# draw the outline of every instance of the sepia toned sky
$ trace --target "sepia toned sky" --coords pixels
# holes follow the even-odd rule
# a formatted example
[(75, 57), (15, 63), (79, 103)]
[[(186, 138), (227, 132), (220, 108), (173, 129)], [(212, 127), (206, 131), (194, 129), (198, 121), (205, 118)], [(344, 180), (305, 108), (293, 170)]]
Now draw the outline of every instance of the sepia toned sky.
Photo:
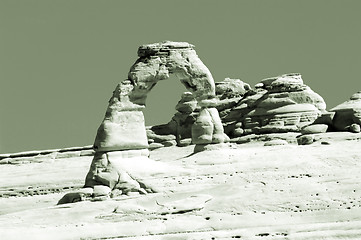
[[(164, 0), (143, 1), (119, 0), (96, 1), (92, 0), (73, 0), (69, 1), (51, 0), (0, 0), (0, 153), (89, 145), (93, 143), (97, 129), (103, 118), (109, 98), (118, 82), (126, 78), (129, 69), (136, 59), (138, 45), (166, 40), (190, 42), (195, 45), (198, 55), (212, 73), (215, 81), (222, 81), (225, 77), (238, 78), (253, 86), (262, 79), (286, 73), (301, 72), (304, 82), (325, 99), (328, 109), (348, 99), (351, 94), (361, 89), (360, 69), (361, 61), (361, 13), (361, 1), (313, 0), (272, 0), (268, 1), (254, 0), (184, 0), (180, 1)], [(145, 115), (147, 125), (166, 123), (175, 112), (174, 107), (185, 89), (174, 76), (166, 81), (160, 82), (149, 95)]]

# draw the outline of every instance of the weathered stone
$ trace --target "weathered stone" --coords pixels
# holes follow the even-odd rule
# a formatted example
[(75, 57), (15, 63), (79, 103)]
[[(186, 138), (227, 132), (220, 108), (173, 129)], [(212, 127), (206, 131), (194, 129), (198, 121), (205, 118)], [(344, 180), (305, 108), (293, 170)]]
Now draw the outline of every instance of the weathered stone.
[(301, 131), (302, 134), (308, 134), (323, 133), (327, 132), (328, 126), (329, 125), (323, 124), (313, 124), (302, 128)]
[(191, 113), (195, 110), (197, 106), (197, 102), (192, 93), (190, 92), (184, 92), (181, 97), (181, 99), (178, 103), (175, 108), (176, 110), (182, 113)]
[(212, 138), (214, 127), (214, 125), (210, 114), (205, 108), (201, 110), (199, 115), (192, 127), (192, 139), (193, 143), (198, 144), (208, 144), (212, 143)]
[(298, 73), (292, 73), (288, 74), (285, 74), (277, 77), (273, 77), (265, 79), (261, 81), (265, 87), (269, 87), (282, 86), (288, 87), (294, 85), (302, 85), (303, 83), (303, 81), (300, 74)]
[(110, 188), (113, 189), (116, 184), (117, 184), (119, 179), (119, 175), (116, 169), (114, 169), (109, 165), (108, 165), (106, 170), (101, 172), (98, 172), (94, 177), (94, 178), (97, 183), (101, 183), (101, 184)]
[(225, 78), (224, 81), (215, 83), (216, 85), (216, 95), (221, 99), (227, 99), (237, 97), (242, 97), (247, 91), (251, 89), (250, 85), (246, 83), (245, 83), (239, 79), (235, 79)]
[[(103, 121), (98, 130), (94, 145), (95, 150), (99, 152), (148, 148), (148, 142), (146, 138), (144, 124), (144, 118), (141, 111), (145, 106), (147, 94), (155, 85), (158, 81), (163, 80), (168, 78), (170, 74), (175, 74), (190, 92), (183, 94), (181, 100), (175, 108), (182, 114), (190, 114), (197, 108), (197, 103), (204, 108), (212, 108), (217, 105), (217, 100), (215, 92), (215, 84), (212, 75), (208, 69), (199, 58), (194, 50), (194, 46), (187, 43), (183, 43), (166, 41), (166, 42), (144, 45), (139, 47), (138, 52), (139, 59), (131, 66), (127, 79), (118, 84), (109, 102), (109, 105)], [(208, 143), (215, 143), (224, 141), (223, 127), (219, 118), (217, 108), (210, 110), (212, 121), (216, 124), (215, 131), (208, 136), (213, 139)], [(176, 132), (177, 136), (181, 135), (178, 131), (177, 124), (167, 124), (176, 126), (166, 130), (172, 130), (172, 134)], [(159, 142), (172, 140), (174, 139), (159, 139)], [(242, 84), (244, 90), (250, 86)], [(151, 137), (156, 142), (155, 135)]]
[(350, 126), (354, 123), (361, 125), (361, 91), (359, 91), (351, 96), (349, 100), (329, 110), (336, 113), (334, 118), (333, 119), (333, 125), (336, 130), (344, 131), (350, 128)]
[(159, 135), (155, 133), (151, 130), (146, 130), (148, 139), (153, 139), (155, 143), (156, 142), (159, 143), (161, 142), (175, 140), (176, 138), (176, 136), (171, 134), (163, 135)]
[(115, 189), (111, 192), (110, 196), (111, 198), (115, 198), (122, 195), (123, 191), (122, 193), (122, 190), (118, 189)]
[[(147, 132), (149, 130), (150, 130), (156, 134), (159, 135), (176, 135), (176, 127), (172, 121), (166, 124), (164, 124), (148, 127), (146, 127)], [(182, 115), (183, 117), (183, 114), (179, 114)]]
[(232, 132), (233, 137), (239, 137), (243, 135), (244, 135), (244, 130), (241, 128), (236, 128), (235, 130), (234, 128), (233, 134)]
[(220, 111), (221, 111), (232, 108), (239, 102), (241, 98), (225, 98), (227, 99), (223, 99), (219, 101), (218, 102), (216, 106), (217, 110)]
[(132, 66), (128, 74), (128, 79), (121, 82), (116, 88), (110, 101), (106, 115), (98, 131), (94, 146), (97, 151), (109, 151), (146, 148), (148, 143), (145, 136), (144, 125), (144, 119), (141, 109), (144, 107), (147, 94), (159, 80), (163, 80), (169, 77), (169, 74), (175, 74), (186, 87), (189, 90), (193, 93), (193, 100), (189, 99), (189, 94), (185, 95), (183, 100), (178, 104), (177, 109), (183, 113), (191, 113), (195, 108), (197, 104), (196, 100), (201, 103), (205, 104), (209, 107), (209, 102), (215, 95), (215, 85), (211, 74), (208, 69), (200, 60), (194, 50), (192, 45), (187, 43), (165, 42), (140, 46), (138, 50), (139, 59)]
[(297, 131), (304, 126), (313, 123), (321, 114), (321, 112), (325, 112), (326, 105), (323, 99), (316, 93), (311, 90), (308, 86), (304, 85), (300, 74), (287, 74), (263, 80), (256, 91), (249, 90), (245, 95), (230, 112), (222, 117), (223, 124), (226, 125), (230, 122), (242, 122), (245, 134), (252, 133), (272, 133), (292, 131)]
[(142, 111), (112, 111), (109, 116), (110, 117), (106, 116), (98, 130), (97, 136), (94, 144), (94, 148), (98, 151), (130, 150), (131, 149), (143, 149), (148, 147), (147, 139), (144, 124), (144, 117)]
[(212, 76), (208, 69), (198, 57), (191, 44), (186, 43), (182, 43), (182, 48), (176, 47), (180, 44), (177, 42), (166, 42), (144, 45), (139, 47), (138, 52), (139, 58), (129, 71), (128, 78), (132, 80), (135, 84), (135, 91), (133, 92), (131, 97), (133, 101), (138, 104), (143, 104), (145, 101), (145, 93), (151, 89), (157, 81), (168, 78), (170, 73), (172, 73), (176, 75), (186, 87), (189, 91), (193, 93), (196, 99), (206, 99), (210, 95), (215, 95), (215, 86)]
[(298, 136), (297, 141), (298, 145), (308, 145), (313, 143), (314, 141), (314, 136), (312, 135), (303, 135), (299, 137)]
[(109, 164), (107, 156), (105, 153), (96, 153), (93, 159), (89, 170), (85, 180), (85, 184), (84, 187), (92, 187), (101, 183), (97, 181), (96, 176), (100, 172), (106, 171), (109, 169), (107, 169)]
[(169, 141), (164, 141), (160, 143), (165, 147), (169, 147), (178, 145), (176, 144), (178, 143), (174, 140), (167, 140)]
[(358, 124), (354, 124), (356, 123), (352, 124), (351, 124), (350, 128), (350, 132), (359, 133), (360, 133), (361, 129), (360, 125)]
[(119, 189), (122, 190), (123, 193), (126, 194), (131, 191), (139, 191), (140, 189), (140, 184), (129, 176), (125, 171), (123, 171), (119, 180), (119, 181), (116, 186), (115, 189)]
[(212, 119), (213, 127), (212, 139), (212, 143), (221, 143), (225, 142), (225, 137), (222, 123), (217, 110), (216, 108), (208, 108), (207, 110), (209, 113)]
[(58, 202), (57, 204), (59, 205), (62, 204), (73, 203), (83, 201), (85, 200), (85, 195), (83, 193), (79, 192), (71, 192), (73, 193), (68, 193), (63, 196)]
[(255, 127), (253, 130), (253, 132), (258, 134), (263, 133), (279, 133), (294, 132), (298, 132), (299, 130), (300, 129), (296, 126), (277, 126), (268, 125), (260, 127)]
[(235, 124), (235, 128), (239, 128), (243, 127), (243, 123), (242, 122), (238, 122)]
[(154, 142), (154, 143), (149, 144), (149, 145), (148, 149), (151, 150), (152, 150), (164, 147), (164, 145), (163, 144)]
[(110, 195), (111, 189), (109, 187), (101, 185), (96, 185), (95, 187), (94, 185), (93, 192), (93, 196), (95, 197), (102, 196), (106, 196)]
[(323, 124), (332, 125), (333, 119), (335, 115), (335, 112), (330, 112), (324, 111), (326, 112), (322, 112), (320, 116), (315, 120), (314, 124)]
[(89, 197), (93, 195), (93, 188), (87, 187), (88, 188), (83, 188), (77, 191), (80, 193), (84, 194), (84, 196)]
[(182, 147), (188, 146), (192, 143), (192, 139), (190, 138), (185, 138), (187, 139), (182, 139), (178, 142), (177, 146)]

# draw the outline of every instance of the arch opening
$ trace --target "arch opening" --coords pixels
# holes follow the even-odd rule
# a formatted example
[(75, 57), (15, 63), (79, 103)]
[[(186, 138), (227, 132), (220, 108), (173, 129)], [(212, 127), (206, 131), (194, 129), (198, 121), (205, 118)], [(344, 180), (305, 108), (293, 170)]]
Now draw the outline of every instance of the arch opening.
[(157, 82), (149, 92), (147, 95), (145, 103), (145, 108), (142, 109), (144, 115), (145, 121), (145, 126), (153, 126), (168, 123), (176, 112), (175, 106), (176, 108), (177, 103), (180, 99), (183, 92), (188, 91), (180, 82), (175, 75), (171, 75), (168, 79)]

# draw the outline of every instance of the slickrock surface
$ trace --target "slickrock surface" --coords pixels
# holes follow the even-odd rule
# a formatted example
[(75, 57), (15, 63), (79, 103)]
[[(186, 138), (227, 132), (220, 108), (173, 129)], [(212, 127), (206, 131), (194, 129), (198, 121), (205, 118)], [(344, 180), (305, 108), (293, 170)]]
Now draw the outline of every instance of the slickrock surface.
[[(0, 235), (2, 239), (24, 239), (25, 233), (28, 239), (236, 239), (361, 239), (361, 181), (359, 174), (361, 167), (360, 133), (340, 132), (312, 134), (315, 140), (311, 145), (300, 146), (295, 143), (296, 135), (292, 133), (253, 135), (250, 142), (245, 144), (227, 143), (226, 148), (193, 154), (193, 146), (161, 148), (150, 152), (150, 159), (126, 158), (121, 162), (122, 168), (132, 176), (154, 188), (158, 192), (144, 195), (133, 193), (127, 195), (109, 196), (103, 201), (84, 195), (85, 201), (68, 204), (56, 205), (64, 193), (77, 191), (81, 189), (85, 174), (91, 161), (91, 156), (45, 160), (41, 162), (21, 164), (0, 164), (2, 180), (0, 184)], [(289, 142), (279, 141), (282, 145), (263, 146), (268, 142), (277, 143), (271, 139), (283, 139)], [(107, 194), (106, 189), (97, 189), (99, 194)]]

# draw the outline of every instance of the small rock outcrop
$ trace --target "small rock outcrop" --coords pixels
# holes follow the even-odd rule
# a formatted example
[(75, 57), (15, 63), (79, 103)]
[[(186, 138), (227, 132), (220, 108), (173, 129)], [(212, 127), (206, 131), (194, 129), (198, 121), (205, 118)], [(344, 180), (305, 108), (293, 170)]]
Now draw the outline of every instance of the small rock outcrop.
[(349, 100), (335, 107), (330, 110), (331, 112), (335, 112), (335, 115), (333, 119), (333, 125), (335, 129), (339, 131), (343, 131), (347, 130), (354, 131), (354, 129), (356, 129), (356, 133), (359, 127), (355, 126), (355, 124), (360, 126), (361, 124), (361, 91), (359, 91), (351, 96)]
[(297, 132), (304, 126), (311, 124), (322, 115), (322, 112), (326, 112), (326, 105), (322, 97), (313, 91), (308, 86), (304, 84), (300, 74), (287, 74), (276, 77), (265, 79), (256, 85), (256, 89), (248, 91), (245, 95), (229, 113), (221, 117), (223, 124), (231, 127), (225, 127), (227, 133), (230, 137), (237, 136), (241, 134), (260, 133)]

